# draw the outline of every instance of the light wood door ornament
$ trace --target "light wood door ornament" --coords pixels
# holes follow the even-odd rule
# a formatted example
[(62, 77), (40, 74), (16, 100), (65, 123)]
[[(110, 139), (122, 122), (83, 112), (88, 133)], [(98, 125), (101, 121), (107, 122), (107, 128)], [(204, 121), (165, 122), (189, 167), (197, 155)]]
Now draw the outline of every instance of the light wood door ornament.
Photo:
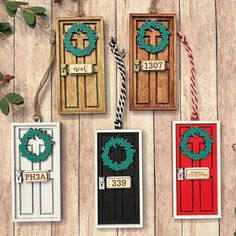
[(192, 51), (186, 37), (179, 33), (178, 35), (185, 47), (191, 66), (191, 75), (190, 79), (191, 83), (191, 89), (192, 113), (191, 121), (174, 121), (172, 125), (173, 143), (173, 211), (173, 215), (175, 219), (198, 219), (221, 218), (221, 167), (220, 144), (220, 121), (199, 121), (198, 103), (198, 99), (196, 83), (194, 61)]
[(33, 118), (36, 123), (12, 123), (12, 156), (11, 160), (12, 164), (12, 211), (13, 221), (20, 222), (58, 221), (61, 221), (60, 186), (60, 123), (49, 123), (41, 122), (42, 118), (40, 110), (39, 96), (42, 89), (48, 80), (51, 70), (56, 49), (55, 40), (56, 40), (54, 31), (52, 31), (51, 46), (52, 44), (52, 52), (49, 66), (41, 82), (34, 99), (34, 114)]
[(96, 220), (96, 224), (97, 228), (143, 228), (142, 183), (142, 132), (139, 130), (130, 130), (122, 129), (122, 119), (124, 110), (126, 95), (125, 74), (125, 70), (122, 53), (118, 49), (115, 40), (112, 38), (110, 42), (111, 50), (115, 57), (118, 68), (122, 78), (121, 92), (116, 114), (115, 125), (115, 130), (97, 130), (95, 134), (96, 143), (95, 144), (95, 178)]
[[(104, 60), (104, 32), (103, 17), (82, 17), (81, 10), (79, 12), (80, 17), (66, 17), (57, 19), (57, 51), (59, 63), (58, 98), (59, 114), (78, 114), (101, 113), (105, 113), (105, 83)], [(77, 9), (82, 9), (80, 5)]]

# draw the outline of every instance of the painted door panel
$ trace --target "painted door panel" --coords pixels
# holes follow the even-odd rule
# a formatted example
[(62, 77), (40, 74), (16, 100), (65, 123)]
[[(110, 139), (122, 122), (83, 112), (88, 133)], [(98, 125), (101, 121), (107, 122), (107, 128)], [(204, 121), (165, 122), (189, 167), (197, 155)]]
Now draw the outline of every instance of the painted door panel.
[[(136, 14), (130, 14), (130, 63), (129, 72), (130, 78), (129, 82), (130, 84), (129, 88), (130, 96), (130, 110), (176, 110), (176, 14), (157, 14), (135, 13)], [(140, 49), (137, 42), (137, 33), (140, 28), (145, 22), (146, 20), (157, 21), (161, 22), (163, 25), (167, 27), (170, 34), (168, 46), (162, 51), (157, 53), (149, 53), (143, 49)], [(150, 61), (160, 60), (165, 62), (165, 71), (143, 71), (141, 67), (142, 67), (140, 62), (144, 60), (152, 60)], [(145, 37), (146, 43), (154, 45), (161, 43), (161, 33), (157, 30), (146, 31)], [(134, 70), (137, 60), (139, 65), (139, 71)]]
[[(96, 170), (97, 171), (96, 178), (96, 193), (97, 209), (96, 213), (97, 217), (97, 227), (102, 228), (121, 228), (142, 227), (142, 169), (141, 160), (142, 156), (141, 149), (141, 131), (117, 131), (113, 130), (111, 131), (97, 131), (96, 137), (97, 139), (97, 152), (95, 156), (97, 165)], [(136, 151), (134, 158), (134, 162), (125, 170), (119, 171), (115, 171), (104, 165), (101, 156), (104, 146), (111, 137), (117, 137), (127, 139), (132, 144)], [(99, 177), (105, 178), (105, 183), (107, 178), (114, 176), (131, 176), (131, 187), (126, 189), (108, 189), (105, 184), (105, 189), (99, 189)], [(126, 151), (122, 148), (111, 149), (109, 153), (109, 158), (116, 161), (119, 163), (126, 158)]]
[[(60, 208), (60, 130), (59, 123), (37, 123), (29, 124), (25, 123), (19, 124), (16, 123), (12, 125), (12, 151), (13, 149), (12, 158), (12, 188), (13, 192), (12, 196), (13, 214), (13, 220), (21, 222), (42, 221), (59, 221), (61, 217)], [(45, 161), (39, 162), (33, 162), (24, 157), (22, 157), (19, 150), (20, 140), (29, 129), (30, 128), (40, 128), (47, 131), (48, 134), (51, 135), (55, 143), (53, 146), (53, 153)], [(25, 182), (22, 176), (24, 171), (38, 171), (40, 170), (48, 171), (49, 180), (45, 182)], [(37, 153), (43, 149), (44, 142), (39, 139), (34, 140), (29, 140), (28, 150)], [(21, 175), (22, 181), (18, 181), (18, 175), (21, 171)]]
[[(173, 148), (174, 150), (173, 161), (174, 201), (174, 218), (219, 218), (221, 210), (220, 207), (220, 170), (219, 135), (220, 130), (218, 122), (179, 122), (174, 122), (173, 127), (173, 139), (175, 143)], [(183, 135), (191, 127), (197, 127), (205, 130), (210, 134), (213, 141), (211, 153), (209, 153), (205, 159), (197, 160), (193, 160), (186, 155), (182, 153), (180, 145)], [(196, 136), (189, 138), (188, 147), (192, 152), (198, 153), (205, 149), (204, 141), (203, 138)], [(194, 168), (194, 171), (200, 171), (201, 175), (203, 173), (201, 168), (209, 168), (209, 179), (201, 179), (201, 176), (196, 179), (187, 179), (186, 174), (186, 168)], [(182, 176), (179, 175), (179, 171), (182, 171)]]

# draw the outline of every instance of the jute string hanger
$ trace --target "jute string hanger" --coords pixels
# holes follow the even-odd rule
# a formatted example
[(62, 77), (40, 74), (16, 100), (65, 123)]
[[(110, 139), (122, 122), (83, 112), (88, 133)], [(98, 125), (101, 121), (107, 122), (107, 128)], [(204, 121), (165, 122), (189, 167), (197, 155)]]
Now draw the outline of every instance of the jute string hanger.
[(71, 15), (71, 14), (79, 16), (77, 17), (81, 17), (85, 16), (85, 13), (84, 13), (82, 0), (76, 0), (77, 6), (77, 10), (72, 10), (68, 8), (64, 7), (66, 4), (65, 5), (65, 1), (63, 1), (63, 5), (64, 5), (63, 7), (63, 11), (67, 14)]

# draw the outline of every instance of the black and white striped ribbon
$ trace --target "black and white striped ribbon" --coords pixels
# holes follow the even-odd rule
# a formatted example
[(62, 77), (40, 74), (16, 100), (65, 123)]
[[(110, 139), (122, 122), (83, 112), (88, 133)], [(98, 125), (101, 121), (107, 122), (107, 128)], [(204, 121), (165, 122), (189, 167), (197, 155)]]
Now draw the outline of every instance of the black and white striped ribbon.
[(126, 97), (126, 91), (125, 78), (126, 76), (124, 63), (123, 61), (124, 55), (125, 54), (120, 52), (117, 46), (116, 40), (112, 37), (109, 43), (113, 54), (115, 57), (119, 72), (120, 72), (122, 78), (121, 85), (121, 91), (119, 100), (117, 108), (115, 122), (114, 120), (115, 129), (121, 129), (122, 127), (122, 118), (124, 110), (125, 103)]

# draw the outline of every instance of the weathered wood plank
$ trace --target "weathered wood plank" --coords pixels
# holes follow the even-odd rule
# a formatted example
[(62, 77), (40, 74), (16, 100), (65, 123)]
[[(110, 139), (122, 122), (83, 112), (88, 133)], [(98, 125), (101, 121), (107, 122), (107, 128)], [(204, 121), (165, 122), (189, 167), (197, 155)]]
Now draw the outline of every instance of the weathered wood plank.
[(115, 63), (108, 44), (111, 35), (114, 35), (116, 31), (115, 21), (116, 17), (115, 8), (115, 0), (105, 0), (101, 1), (97, 0), (91, 0), (84, 2), (85, 16), (103, 16), (105, 25), (105, 50), (106, 54), (105, 59), (106, 82), (107, 104), (107, 113), (104, 115), (83, 115), (80, 119), (80, 156), (79, 163), (80, 167), (79, 171), (80, 201), (79, 209), (80, 223), (80, 235), (82, 236), (86, 235), (93, 236), (117, 236), (117, 230), (112, 229), (106, 230), (96, 229), (95, 226), (96, 219), (95, 210), (95, 175), (94, 152), (94, 130), (99, 129), (113, 129), (113, 122), (115, 114), (115, 88), (116, 68)]
[[(174, 221), (172, 214), (172, 163), (171, 140), (171, 121), (180, 119), (180, 108), (179, 103), (177, 98), (177, 106), (178, 108), (176, 112), (166, 112), (162, 113), (158, 112), (155, 112), (154, 121), (155, 155), (155, 219), (155, 235), (178, 236), (182, 234), (182, 221)], [(179, 3), (173, 0), (169, 0), (164, 2), (158, 2), (157, 6), (158, 12), (163, 13), (176, 13), (177, 17), (177, 22), (179, 18)], [(177, 90), (178, 92), (180, 87), (179, 84), (180, 80), (177, 66)], [(177, 60), (179, 60), (179, 52), (177, 49)], [(179, 27), (178, 22), (177, 24), (177, 31)], [(179, 99), (179, 91), (177, 94)]]
[(222, 161), (222, 199), (223, 209), (222, 218), (220, 222), (220, 235), (233, 235), (236, 229), (236, 219), (234, 210), (236, 206), (235, 202), (236, 196), (236, 182), (235, 184), (236, 175), (235, 168), (232, 168), (235, 164), (236, 153), (232, 150), (231, 145), (236, 142), (236, 115), (235, 111), (236, 103), (236, 83), (235, 79), (236, 69), (236, 63), (235, 59), (236, 51), (235, 44), (236, 46), (236, 35), (235, 31), (236, 25), (235, 15), (236, 3), (234, 0), (228, 1), (222, 1), (216, 0), (217, 24), (217, 54), (218, 76), (218, 111), (219, 119), (222, 123), (222, 143), (221, 147)]
[[(154, 219), (154, 147), (153, 124), (153, 112), (149, 111), (140, 113), (141, 112), (129, 112), (129, 91), (126, 102), (126, 108), (124, 114), (124, 128), (133, 129), (138, 129), (142, 130), (143, 134), (143, 191), (144, 211), (143, 215), (144, 219), (144, 227), (141, 229), (120, 229), (118, 235), (127, 236), (150, 235), (150, 236), (154, 235), (154, 230), (155, 226)], [(125, 48), (127, 53), (129, 50), (129, 13), (143, 13), (148, 11), (149, 4), (140, 4), (140, 1), (131, 0), (127, 1), (123, 0), (121, 1), (117, 1), (117, 41), (120, 49)], [(126, 84), (128, 90), (129, 78), (128, 74), (129, 68), (129, 57), (128, 52), (125, 59), (126, 72), (127, 74), (127, 80)], [(117, 99), (119, 98), (121, 81), (119, 72), (117, 75)]]
[[(25, 99), (25, 108), (21, 114), (15, 118), (15, 122), (32, 122), (33, 110), (33, 99), (40, 82), (43, 74), (47, 68), (50, 55), (50, 48), (48, 36), (42, 30), (39, 25), (34, 29), (32, 29), (26, 25), (22, 17), (17, 17), (15, 21), (15, 74), (17, 79), (15, 85), (16, 90), (21, 91), (21, 92)], [(51, 235), (51, 222), (45, 223), (16, 223), (14, 227), (15, 231), (14, 235), (20, 236), (32, 234), (33, 231), (35, 235), (43, 235), (47, 236)], [(50, 84), (49, 82), (44, 90), (42, 98), (40, 102), (42, 108), (41, 112), (45, 121), (50, 121), (51, 117), (51, 105)], [(38, 5), (46, 7), (50, 22), (51, 5), (51, 1), (37, 0), (32, 0), (28, 2), (33, 5)], [(48, 52), (48, 59), (45, 58)]]
[[(215, 3), (213, 0), (201, 1), (189, 1), (185, 0), (180, 2), (180, 31), (185, 34), (189, 41), (193, 51), (197, 73), (196, 71), (200, 105), (200, 120), (217, 120), (217, 91), (216, 82), (217, 84), (216, 75), (216, 31), (215, 22), (216, 18), (215, 13)], [(190, 120), (191, 116), (190, 77), (190, 68), (185, 49), (181, 45), (181, 120)], [(183, 235), (191, 235), (195, 236), (206, 235), (217, 235), (219, 231), (219, 225), (218, 220), (192, 220), (188, 221), (183, 221)], [(198, 19), (207, 19), (205, 22)]]
[[(0, 142), (1, 157), (0, 160), (0, 166), (5, 167), (1, 169), (0, 188), (1, 193), (0, 196), (0, 216), (1, 220), (0, 227), (1, 228), (0, 232), (0, 236), (8, 236), (12, 235), (13, 230), (11, 208), (11, 184), (9, 180), (11, 179), (11, 172), (10, 151), (10, 123), (13, 117), (12, 115), (5, 117), (1, 112), (0, 117), (0, 131), (1, 135), (4, 141)], [(0, 71), (4, 74), (14, 74), (14, 35), (10, 35), (5, 41), (0, 41), (1, 58), (0, 61), (1, 66), (0, 67)], [(11, 26), (14, 27), (13, 21), (7, 15), (4, 9), (3, 5), (0, 5), (0, 22), (10, 22)], [(6, 94), (9, 90), (9, 92), (13, 90), (13, 81), (6, 86), (4, 86), (3, 90)]]
[[(58, 72), (59, 65), (58, 62), (58, 58), (56, 58), (54, 66), (54, 71), (52, 77), (52, 120), (61, 122), (61, 181), (62, 217), (62, 221), (57, 223), (52, 223), (52, 231), (51, 235), (62, 235), (79, 236), (79, 193), (79, 148), (80, 144), (79, 137), (79, 123), (80, 119), (78, 115), (62, 116), (58, 115), (58, 100), (57, 98), (58, 94), (57, 87), (60, 76)], [(68, 0), (62, 5), (53, 4), (52, 21), (53, 28), (55, 29), (56, 25), (56, 17), (62, 17), (77, 16), (74, 14), (66, 12), (68, 11), (74, 11), (76, 8), (76, 2)]]

